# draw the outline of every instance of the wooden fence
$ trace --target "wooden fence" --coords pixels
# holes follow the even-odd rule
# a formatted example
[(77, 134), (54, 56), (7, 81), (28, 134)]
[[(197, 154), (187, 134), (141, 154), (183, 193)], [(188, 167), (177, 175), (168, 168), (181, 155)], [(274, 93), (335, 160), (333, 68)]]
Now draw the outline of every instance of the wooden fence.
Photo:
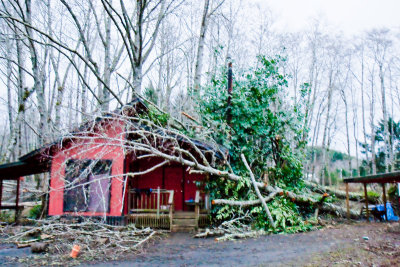
[(149, 189), (130, 189), (128, 197), (128, 204), (129, 214), (128, 223), (133, 223), (137, 226), (148, 226), (158, 228), (169, 229), (171, 225), (174, 208), (174, 191), (157, 188), (153, 190)]

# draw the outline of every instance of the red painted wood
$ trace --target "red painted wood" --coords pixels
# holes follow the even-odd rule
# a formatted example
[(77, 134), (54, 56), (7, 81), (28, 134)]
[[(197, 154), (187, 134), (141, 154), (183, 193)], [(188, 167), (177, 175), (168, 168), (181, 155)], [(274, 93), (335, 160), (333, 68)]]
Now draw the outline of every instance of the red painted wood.
[[(82, 136), (82, 139), (75, 139), (69, 146), (64, 148), (53, 157), (51, 170), (50, 194), (48, 215), (58, 215), (69, 214), (91, 216), (101, 216), (105, 213), (91, 212), (80, 212), (76, 213), (68, 212), (63, 212), (64, 176), (65, 178), (65, 164), (68, 159), (107, 159), (112, 160), (112, 166), (111, 173), (112, 177), (111, 184), (110, 211), (104, 215), (113, 216), (122, 216), (123, 174), (123, 167), (124, 155), (121, 143), (124, 139), (123, 131), (124, 125), (122, 121), (115, 120), (103, 125), (102, 129), (98, 130), (95, 137)], [(107, 138), (113, 138), (112, 140)]]
[[(195, 199), (196, 192), (198, 189), (198, 187), (196, 185), (196, 181), (201, 181), (203, 178), (203, 176), (196, 174), (190, 174), (187, 172), (185, 172), (185, 181), (184, 185), (185, 197), (185, 201), (192, 200), (194, 201)], [(185, 210), (189, 210), (189, 207), (185, 206)], [(193, 205), (192, 208), (193, 210)]]
[[(131, 182), (132, 188), (144, 189), (146, 188), (156, 190), (159, 186), (161, 189), (174, 190), (174, 196), (175, 210), (189, 210), (193, 209), (193, 206), (184, 205), (184, 201), (192, 199), (194, 201), (197, 188), (196, 181), (202, 181), (203, 176), (196, 174), (189, 174), (186, 170), (187, 168), (176, 164), (174, 165), (168, 165), (157, 169), (151, 172), (134, 178)], [(135, 163), (131, 163), (131, 169), (135, 171), (144, 171), (163, 161), (162, 159), (149, 158), (147, 159), (142, 159)], [(134, 170), (134, 165), (137, 164), (136, 170)], [(163, 184), (163, 171), (164, 173), (164, 187)]]
[[(125, 193), (123, 209), (123, 214), (126, 215), (127, 215), (129, 211), (128, 210), (128, 202), (130, 185), (129, 182), (126, 183), (126, 188), (123, 188), (123, 189)], [(132, 160), (131, 156), (127, 156), (124, 161), (124, 173), (126, 173), (130, 172), (130, 161)], [(123, 177), (127, 179), (128, 179), (127, 181), (129, 181), (129, 179), (128, 177)]]
[[(133, 179), (137, 179), (137, 188), (143, 189), (146, 188), (157, 189), (157, 187), (163, 188), (162, 187), (162, 167), (160, 167), (151, 172), (145, 174)], [(138, 171), (145, 171), (157, 164), (161, 163), (162, 161), (161, 159), (149, 158), (145, 159), (143, 159), (138, 162), (138, 167), (139, 167)]]
[(164, 181), (165, 185), (165, 189), (170, 190), (174, 190), (174, 198), (175, 210), (179, 211), (183, 210), (183, 191), (182, 184), (183, 180), (182, 171), (182, 167), (180, 166), (168, 166), (170, 167), (165, 167), (165, 176)]

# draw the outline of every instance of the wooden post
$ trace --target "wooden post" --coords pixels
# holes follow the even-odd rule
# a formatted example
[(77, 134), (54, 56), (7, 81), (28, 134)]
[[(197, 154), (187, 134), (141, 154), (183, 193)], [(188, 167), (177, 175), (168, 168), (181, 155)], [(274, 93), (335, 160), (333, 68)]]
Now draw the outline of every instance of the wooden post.
[(171, 231), (172, 229), (173, 218), (174, 206), (174, 190), (169, 190), (169, 200), (168, 198), (169, 212), (170, 228)]
[(196, 191), (195, 200), (195, 226), (197, 231), (199, 223), (200, 206), (200, 191), (198, 190)]
[(160, 187), (158, 187), (157, 190), (157, 219), (161, 218), (160, 217)]
[(130, 214), (133, 207), (132, 206), (132, 195), (130, 187), (128, 190), (128, 215)]
[(385, 217), (386, 221), (388, 221), (387, 214), (387, 212), (386, 201), (387, 203), (386, 196), (385, 183), (380, 184), (382, 185), (383, 195), (384, 209), (385, 213)]
[(350, 215), (349, 200), (349, 186), (347, 182), (346, 185), (346, 201), (347, 215), (347, 219), (350, 219)]
[(18, 222), (19, 214), (19, 199), (20, 183), (21, 177), (19, 177), (17, 178), (16, 195), (16, 199), (15, 206), (16, 204), (15, 215), (15, 222)]
[(205, 208), (208, 212), (210, 209), (210, 205), (211, 207), (210, 203), (210, 199), (209, 194), (205, 194), (205, 202), (204, 200), (205, 206)]
[(365, 199), (366, 209), (366, 213), (367, 221), (369, 221), (369, 215), (368, 200), (367, 189), (367, 185), (368, 184), (364, 183), (364, 191)]
[(2, 200), (3, 186), (3, 179), (0, 178), (0, 209), (2, 205)]

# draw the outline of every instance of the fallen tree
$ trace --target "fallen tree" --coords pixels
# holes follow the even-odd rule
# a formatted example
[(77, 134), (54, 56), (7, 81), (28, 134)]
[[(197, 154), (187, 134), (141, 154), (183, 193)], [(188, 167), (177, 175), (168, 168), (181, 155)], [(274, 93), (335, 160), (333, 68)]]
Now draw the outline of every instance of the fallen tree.
[(246, 214), (229, 220), (222, 223), (217, 227), (212, 229), (207, 229), (203, 232), (194, 235), (195, 238), (199, 238), (216, 237), (214, 241), (223, 241), (244, 238), (254, 237), (267, 234), (264, 230), (254, 230), (249, 226), (248, 221), (252, 219), (248, 212)]
[[(265, 186), (263, 188), (266, 193), (270, 194), (262, 199), (267, 203), (273, 200), (275, 196), (284, 196), (293, 202), (303, 204), (308, 204), (315, 208), (319, 208), (320, 211), (327, 212), (342, 217), (346, 217), (347, 212), (346, 208), (336, 205), (332, 203), (321, 202), (313, 197), (304, 195), (299, 195), (290, 191), (286, 191), (278, 187)], [(262, 203), (260, 199), (252, 200), (236, 200), (218, 199), (214, 199), (211, 204), (218, 205), (224, 205), (237, 206), (242, 208), (259, 205)], [(350, 209), (350, 217), (356, 219), (360, 217), (360, 212), (352, 209)], [(323, 197), (321, 194), (321, 198)]]
[[(304, 181), (305, 184), (308, 188), (314, 192), (322, 194), (326, 192), (337, 197), (338, 198), (342, 199), (346, 199), (346, 193), (345, 191), (332, 188), (325, 186), (319, 185), (315, 183), (308, 181)], [(365, 200), (365, 196), (361, 193), (349, 192), (349, 200), (356, 201), (361, 201)], [(373, 203), (375, 204), (379, 202), (379, 198), (372, 195), (367, 195), (369, 203)]]

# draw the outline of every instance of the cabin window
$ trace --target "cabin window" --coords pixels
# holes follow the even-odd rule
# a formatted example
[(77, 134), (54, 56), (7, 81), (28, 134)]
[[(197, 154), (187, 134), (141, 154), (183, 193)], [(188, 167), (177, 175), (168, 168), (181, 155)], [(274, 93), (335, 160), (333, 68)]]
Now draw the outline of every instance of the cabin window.
[(88, 159), (82, 160), (74, 160), (72, 159), (67, 161), (65, 172), (65, 183), (63, 212), (80, 212), (84, 211), (95, 212), (109, 212), (110, 189), (111, 181), (111, 177), (110, 177), (112, 161), (110, 160), (92, 160)]

